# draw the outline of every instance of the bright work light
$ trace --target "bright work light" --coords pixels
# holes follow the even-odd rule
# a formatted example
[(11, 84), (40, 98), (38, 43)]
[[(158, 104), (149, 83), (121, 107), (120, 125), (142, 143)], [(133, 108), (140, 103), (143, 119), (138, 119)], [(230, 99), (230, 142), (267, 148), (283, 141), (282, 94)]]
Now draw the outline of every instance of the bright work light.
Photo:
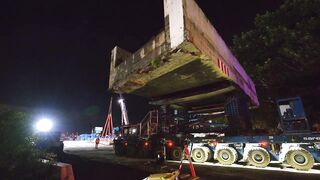
[(51, 130), (53, 125), (52, 121), (50, 119), (44, 118), (42, 119), (40, 119), (36, 124), (36, 129), (39, 131), (43, 132), (47, 132)]
[(120, 104), (124, 102), (124, 100), (125, 99), (121, 98), (118, 100), (118, 104), (119, 102)]

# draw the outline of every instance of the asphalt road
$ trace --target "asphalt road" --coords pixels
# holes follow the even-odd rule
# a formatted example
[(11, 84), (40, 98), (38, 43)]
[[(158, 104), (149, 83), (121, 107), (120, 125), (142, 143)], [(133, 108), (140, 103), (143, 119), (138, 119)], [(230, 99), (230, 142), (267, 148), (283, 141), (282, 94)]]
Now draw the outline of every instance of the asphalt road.
[[(167, 161), (166, 165), (156, 165), (153, 159), (141, 159), (121, 157), (115, 156), (113, 150), (112, 146), (108, 145), (100, 144), (99, 149), (94, 149), (94, 142), (82, 142), (70, 141), (65, 143), (65, 155), (62, 161), (72, 164), (76, 179), (84, 180), (89, 179), (143, 179), (152, 173), (167, 172), (172, 171), (178, 168), (180, 162), (174, 161)], [(311, 171), (298, 171), (289, 167), (284, 167), (277, 163), (272, 163), (268, 168), (257, 168), (243, 164), (237, 164), (230, 166), (224, 166), (217, 163), (208, 162), (206, 163), (194, 163), (195, 168), (197, 175), (202, 179), (258, 179), (275, 180), (279, 179), (283, 180), (288, 179), (297, 179), (301, 180), (312, 179), (320, 179), (320, 166), (318, 163)], [(189, 172), (187, 160), (183, 166), (183, 172), (187, 173)]]

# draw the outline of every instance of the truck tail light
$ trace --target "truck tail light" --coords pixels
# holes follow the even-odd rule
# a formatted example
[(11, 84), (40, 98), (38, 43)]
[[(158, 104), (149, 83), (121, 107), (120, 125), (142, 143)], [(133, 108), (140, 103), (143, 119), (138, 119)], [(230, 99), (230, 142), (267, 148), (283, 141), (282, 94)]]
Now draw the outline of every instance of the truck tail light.
[(168, 140), (167, 143), (166, 143), (168, 148), (172, 148), (174, 145), (173, 141), (172, 140)]
[(144, 144), (145, 147), (148, 147), (149, 146), (149, 142), (147, 141), (145, 141)]

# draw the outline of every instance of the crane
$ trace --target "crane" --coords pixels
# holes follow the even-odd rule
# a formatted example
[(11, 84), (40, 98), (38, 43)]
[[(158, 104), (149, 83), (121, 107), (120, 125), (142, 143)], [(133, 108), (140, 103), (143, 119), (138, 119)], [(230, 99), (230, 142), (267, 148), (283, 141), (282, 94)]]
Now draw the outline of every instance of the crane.
[(120, 104), (122, 119), (122, 125), (129, 125), (129, 121), (126, 107), (124, 98), (123, 98), (122, 94), (119, 94), (120, 98), (119, 97), (118, 103)]

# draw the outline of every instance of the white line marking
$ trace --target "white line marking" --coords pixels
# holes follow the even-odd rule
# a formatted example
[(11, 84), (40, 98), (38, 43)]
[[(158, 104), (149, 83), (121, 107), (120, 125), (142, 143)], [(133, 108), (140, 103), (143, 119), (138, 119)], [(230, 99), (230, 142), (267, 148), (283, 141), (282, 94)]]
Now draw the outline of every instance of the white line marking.
[[(294, 173), (312, 174), (320, 174), (320, 170), (314, 169), (312, 169), (308, 171), (301, 171), (291, 168), (285, 168), (283, 169), (279, 167), (270, 167), (260, 168), (252, 166), (246, 165), (237, 164), (227, 165), (222, 165), (218, 163), (208, 162), (201, 163), (193, 162), (193, 164), (206, 166), (223, 167), (229, 167), (247, 169), (265, 170), (268, 171), (282, 171)], [(167, 162), (178, 163), (180, 163), (180, 161), (167, 160)], [(190, 162), (186, 160), (182, 160), (184, 164), (188, 164)], [(313, 167), (320, 166), (320, 163), (315, 163), (315, 166)], [(280, 163), (272, 162), (270, 163), (278, 164)]]

